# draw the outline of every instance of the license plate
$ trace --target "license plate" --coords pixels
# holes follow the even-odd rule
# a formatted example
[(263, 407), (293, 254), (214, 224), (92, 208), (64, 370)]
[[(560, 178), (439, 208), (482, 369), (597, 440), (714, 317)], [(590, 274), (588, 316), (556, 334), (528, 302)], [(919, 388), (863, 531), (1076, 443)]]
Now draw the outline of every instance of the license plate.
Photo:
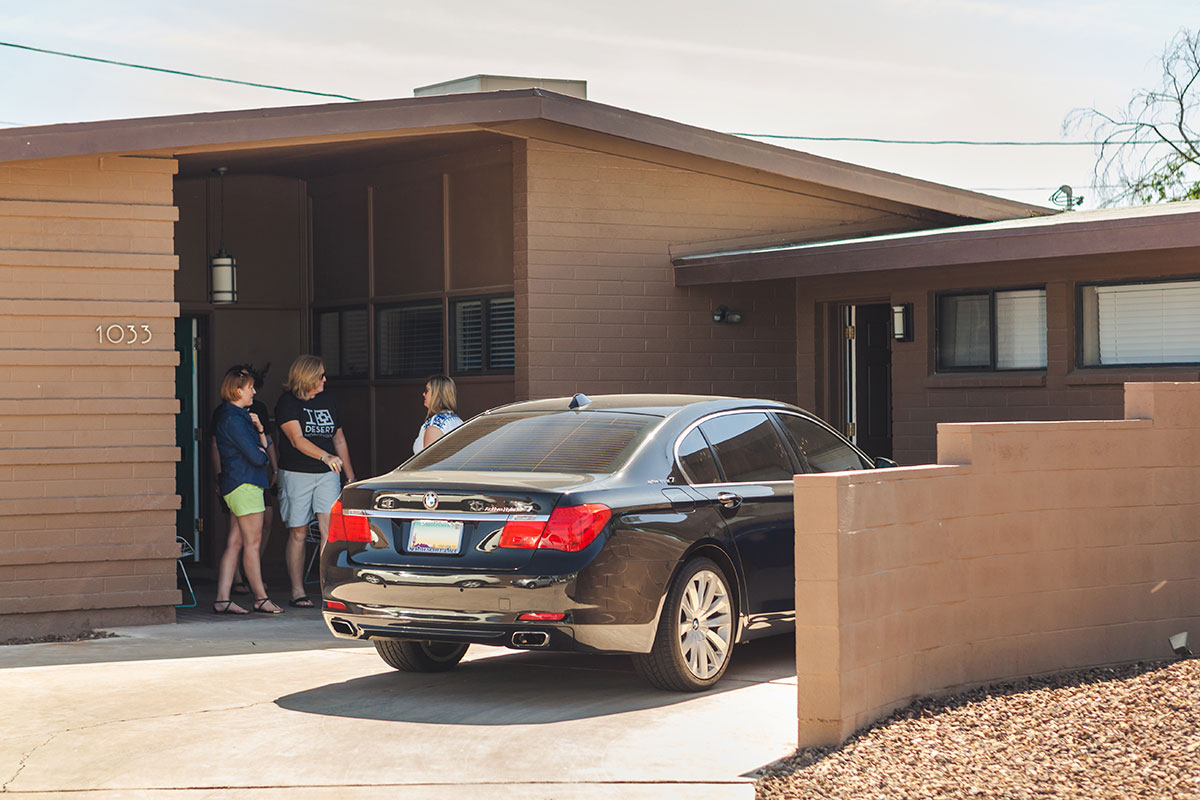
[(414, 520), (410, 525), (407, 551), (411, 552), (448, 555), (458, 555), (461, 550), (463, 523), (438, 520)]

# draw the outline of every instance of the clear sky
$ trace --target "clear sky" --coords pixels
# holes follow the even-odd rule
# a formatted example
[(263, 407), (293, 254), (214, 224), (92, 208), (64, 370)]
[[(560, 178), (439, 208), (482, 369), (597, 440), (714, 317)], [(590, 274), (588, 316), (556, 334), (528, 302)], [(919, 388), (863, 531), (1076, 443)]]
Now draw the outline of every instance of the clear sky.
[[(1120, 108), (1137, 88), (1157, 84), (1162, 46), (1182, 27), (1200, 27), (1200, 8), (1183, 0), (821, 0), (709, 0), (497, 1), (274, 0), (0, 0), (0, 41), (212, 75), (371, 99), (410, 97), (414, 87), (480, 73), (584, 79), (592, 100), (722, 131), (788, 135), (1007, 141), (1087, 140), (1086, 131), (1064, 136), (1061, 123), (1074, 107)], [(329, 102), (319, 98), (152, 73), (0, 47), (0, 123), (37, 124)], [(773, 141), (829, 157), (1039, 204), (1060, 184), (1070, 183), (1092, 208), (1098, 198), (1090, 187), (1094, 154), (1090, 147), (970, 147)]]

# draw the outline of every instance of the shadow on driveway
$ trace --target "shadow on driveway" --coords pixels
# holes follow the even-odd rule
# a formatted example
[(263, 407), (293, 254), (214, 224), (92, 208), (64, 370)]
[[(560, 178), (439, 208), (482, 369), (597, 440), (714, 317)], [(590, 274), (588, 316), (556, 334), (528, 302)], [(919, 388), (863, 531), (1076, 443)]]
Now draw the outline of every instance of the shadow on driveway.
[[(487, 726), (553, 723), (669, 706), (696, 698), (697, 694), (654, 690), (634, 670), (629, 657), (549, 653), (502, 653), (471, 659), (450, 672), (428, 674), (393, 671), (331, 684), (281, 697), (275, 702), (283, 709), (321, 715), (411, 723)], [(708, 696), (763, 683), (795, 684), (794, 636), (782, 636), (738, 646), (729, 672)]]

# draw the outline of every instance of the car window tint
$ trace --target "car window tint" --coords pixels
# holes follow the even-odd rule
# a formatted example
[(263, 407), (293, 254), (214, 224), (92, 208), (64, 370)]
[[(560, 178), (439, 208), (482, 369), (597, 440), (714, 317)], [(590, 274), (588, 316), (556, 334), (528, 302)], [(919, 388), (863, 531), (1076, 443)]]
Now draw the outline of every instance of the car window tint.
[(550, 412), (544, 413), (505, 414), (501, 413), (479, 416), (452, 431), (403, 465), (404, 470), (425, 470), (610, 473), (623, 465), (644, 435), (662, 419), (645, 415), (602, 412)]
[(779, 418), (796, 448), (808, 462), (814, 472), (828, 472), (863, 469), (867, 466), (857, 452), (833, 431), (810, 420), (791, 414), (778, 414)]
[(754, 412), (723, 415), (706, 420), (700, 426), (711, 445), (728, 482), (748, 482), (790, 480), (795, 473), (784, 445), (771, 422), (764, 413)]
[(679, 449), (679, 461), (689, 482), (693, 484), (720, 483), (720, 478), (712, 452), (707, 443), (698, 429), (694, 429), (681, 441)]

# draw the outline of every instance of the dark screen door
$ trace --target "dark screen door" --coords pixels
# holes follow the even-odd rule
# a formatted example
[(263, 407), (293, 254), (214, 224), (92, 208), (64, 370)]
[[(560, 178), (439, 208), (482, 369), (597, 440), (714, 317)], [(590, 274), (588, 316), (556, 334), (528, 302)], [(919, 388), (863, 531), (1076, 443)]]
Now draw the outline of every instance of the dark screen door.
[(892, 457), (891, 351), (890, 305), (857, 305), (855, 323), (855, 385), (857, 414), (856, 425), (856, 444), (871, 457)]

